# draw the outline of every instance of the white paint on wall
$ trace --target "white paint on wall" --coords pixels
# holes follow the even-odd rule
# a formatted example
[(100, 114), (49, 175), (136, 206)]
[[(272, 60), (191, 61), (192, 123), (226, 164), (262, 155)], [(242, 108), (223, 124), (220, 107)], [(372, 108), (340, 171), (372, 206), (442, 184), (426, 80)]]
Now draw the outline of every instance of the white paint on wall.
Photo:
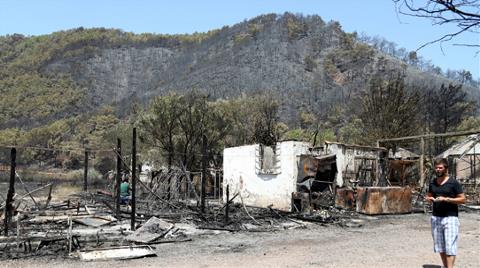
[[(352, 179), (356, 179), (355, 176), (358, 172), (358, 168), (355, 163), (355, 157), (366, 157), (378, 160), (379, 158), (379, 151), (386, 149), (382, 148), (378, 148), (374, 147), (362, 146), (349, 145), (340, 143), (326, 142), (324, 149), (324, 154), (336, 154), (336, 160), (337, 168), (336, 183), (337, 187), (342, 187), (347, 184), (347, 180)], [(376, 170), (380, 169), (376, 160)]]
[[(267, 207), (271, 205), (276, 209), (287, 211), (291, 211), (291, 199), (292, 193), (296, 191), (296, 182), (298, 170), (298, 156), (308, 152), (309, 144), (304, 142), (288, 141), (277, 144), (278, 157), (280, 161), (279, 165), (280, 169), (276, 174), (258, 174), (256, 167), (259, 145), (251, 145), (229, 148), (224, 149), (224, 156), (223, 166), (224, 174), (223, 185), (224, 193), (223, 200), (226, 201), (226, 186), (229, 185), (230, 197), (233, 197), (238, 192), (246, 205), (261, 207)], [(233, 201), (240, 202), (240, 196)]]
[[(261, 207), (267, 207), (271, 204), (274, 208), (286, 211), (291, 211), (292, 192), (296, 192), (297, 187), (298, 163), (300, 154), (310, 154), (308, 143), (292, 141), (278, 143), (276, 149), (279, 158), (278, 169), (276, 168), (274, 174), (262, 174), (259, 165), (259, 145), (249, 145), (224, 149), (224, 154), (223, 169), (224, 173), (223, 184), (223, 200), (226, 201), (226, 186), (229, 185), (230, 197), (233, 197), (236, 193), (240, 194), (245, 205)], [(366, 157), (378, 159), (378, 151), (384, 148), (379, 148), (363, 146), (354, 146), (337, 143), (326, 143), (322, 155), (335, 154), (337, 167), (336, 183), (337, 187), (341, 187), (345, 186), (348, 179), (353, 179), (356, 173), (355, 160), (356, 157)], [(240, 196), (234, 200), (234, 202), (241, 202)]]
[(339, 145), (341, 144), (326, 144), (325, 149), (325, 154), (335, 154), (336, 156), (337, 173), (336, 176), (336, 184), (338, 187), (342, 187), (344, 183), (343, 172), (349, 166), (347, 165), (348, 161), (346, 159), (345, 154), (342, 149), (344, 149)]

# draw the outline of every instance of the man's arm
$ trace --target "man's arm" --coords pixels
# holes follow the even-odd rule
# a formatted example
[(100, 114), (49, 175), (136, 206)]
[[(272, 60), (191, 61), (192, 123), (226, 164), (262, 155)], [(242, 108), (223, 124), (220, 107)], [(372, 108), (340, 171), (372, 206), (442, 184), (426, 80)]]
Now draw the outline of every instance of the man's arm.
[(441, 201), (458, 205), (463, 204), (465, 203), (466, 199), (465, 194), (463, 193), (459, 193), (455, 198), (445, 197), (440, 197), (436, 198), (440, 201)]

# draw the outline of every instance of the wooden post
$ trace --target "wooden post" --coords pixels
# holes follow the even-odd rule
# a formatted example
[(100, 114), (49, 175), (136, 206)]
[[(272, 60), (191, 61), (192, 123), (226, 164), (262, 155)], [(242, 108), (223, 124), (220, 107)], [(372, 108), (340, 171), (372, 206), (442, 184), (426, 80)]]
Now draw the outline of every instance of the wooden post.
[(86, 193), (87, 189), (87, 185), (88, 171), (88, 152), (89, 151), (85, 150), (84, 157), (84, 164), (85, 162), (84, 167), (84, 190)]
[(122, 166), (121, 149), (121, 139), (117, 138), (117, 164), (116, 183), (116, 188), (115, 186), (116, 194), (116, 216), (119, 221), (120, 217), (120, 205), (121, 201), (120, 194), (121, 174), (122, 169), (121, 164)]
[(217, 191), (217, 172), (215, 169), (214, 173), (215, 172), (214, 180), (213, 193), (213, 199), (216, 200), (217, 194), (216, 195)]
[(207, 136), (203, 135), (202, 140), (202, 165), (201, 184), (201, 212), (204, 213), (205, 211), (205, 194), (206, 174), (207, 176), (206, 171), (207, 162), (206, 149), (207, 145), (206, 144), (207, 142), (206, 137)]
[(229, 186), (227, 183), (226, 190), (226, 202), (227, 202), (225, 206), (225, 212), (224, 225), (227, 225), (229, 221)]
[(473, 150), (473, 171), (474, 187), (474, 191), (476, 194), (477, 190), (477, 186), (476, 171), (476, 164), (477, 154), (475, 150), (475, 145), (473, 148), (474, 152)]
[[(379, 161), (377, 163), (377, 169), (375, 173), (375, 176), (373, 184), (374, 186), (378, 186), (380, 184), (380, 180), (383, 174), (382, 173), (382, 163), (381, 165), (382, 159), (382, 155), (381, 151), (379, 151), (377, 152)], [(377, 148), (380, 148), (380, 141), (377, 140), (376, 145)], [(388, 150), (387, 152), (387, 160), (388, 158)], [(335, 197), (335, 189), (333, 191)], [(335, 179), (334, 181), (336, 181)], [(334, 187), (335, 188), (335, 184)]]
[(187, 204), (187, 200), (190, 200), (190, 186), (189, 188), (190, 182), (190, 172), (186, 171), (185, 174), (185, 204)]
[(69, 254), (72, 250), (72, 223), (73, 225), (72, 220), (73, 222), (72, 217), (73, 216), (69, 215), (68, 220), (68, 226), (69, 224), (67, 236), (68, 236), (68, 242)]
[(13, 198), (15, 191), (14, 185), (15, 181), (16, 155), (16, 149), (12, 147), (11, 152), (11, 159), (10, 176), (9, 189), (8, 189), (6, 202), (4, 216), (4, 235), (8, 237), (8, 226), (10, 222), (12, 216), (13, 208), (12, 204)]
[(184, 181), (185, 187), (184, 189), (185, 193), (185, 202), (187, 205), (187, 200), (189, 200), (190, 193), (189, 192), (189, 186), (190, 174), (187, 172), (185, 172), (185, 183)]
[(136, 128), (133, 128), (132, 137), (132, 160), (131, 164), (132, 176), (132, 184), (131, 213), (131, 230), (134, 231), (135, 229), (135, 223), (136, 203)]
[(219, 200), (222, 200), (223, 198), (223, 168), (220, 172), (219, 170), (218, 183), (218, 196)]
[(425, 172), (424, 167), (425, 149), (425, 138), (423, 137), (421, 137), (420, 144), (421, 148), (420, 163), (419, 172), (420, 170), (420, 187), (424, 188), (423, 187), (425, 182)]
[(16, 228), (16, 240), (18, 246), (20, 243), (20, 238), (21, 222), (21, 213), (18, 213), (17, 217)]

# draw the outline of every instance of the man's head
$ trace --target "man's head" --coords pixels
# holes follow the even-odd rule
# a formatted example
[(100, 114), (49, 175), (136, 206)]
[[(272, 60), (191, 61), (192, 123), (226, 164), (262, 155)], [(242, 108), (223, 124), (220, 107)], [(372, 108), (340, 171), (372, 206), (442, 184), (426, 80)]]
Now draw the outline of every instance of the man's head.
[(434, 164), (435, 172), (437, 177), (442, 177), (446, 175), (448, 171), (448, 163), (447, 159), (443, 158), (438, 158), (440, 159), (435, 159)]

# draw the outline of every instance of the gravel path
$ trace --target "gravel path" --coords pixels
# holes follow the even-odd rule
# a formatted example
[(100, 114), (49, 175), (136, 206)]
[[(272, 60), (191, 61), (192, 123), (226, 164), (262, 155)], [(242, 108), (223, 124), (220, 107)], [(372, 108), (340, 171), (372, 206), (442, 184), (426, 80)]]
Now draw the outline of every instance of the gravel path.
[[(307, 228), (261, 233), (226, 233), (196, 237), (190, 242), (157, 245), (156, 249), (158, 257), (125, 261), (83, 262), (77, 260), (51, 259), (31, 259), (6, 261), (0, 262), (0, 267), (30, 267), (34, 268), (71, 267), (200, 267), (353, 267), (411, 267), (440, 268), (440, 257), (432, 252), (432, 244), (430, 232), (429, 215), (421, 214), (409, 214), (373, 217), (363, 216), (363, 227), (344, 228), (337, 226), (324, 226), (309, 224)], [(460, 213), (461, 231), (456, 267), (480, 267), (480, 213)]]

